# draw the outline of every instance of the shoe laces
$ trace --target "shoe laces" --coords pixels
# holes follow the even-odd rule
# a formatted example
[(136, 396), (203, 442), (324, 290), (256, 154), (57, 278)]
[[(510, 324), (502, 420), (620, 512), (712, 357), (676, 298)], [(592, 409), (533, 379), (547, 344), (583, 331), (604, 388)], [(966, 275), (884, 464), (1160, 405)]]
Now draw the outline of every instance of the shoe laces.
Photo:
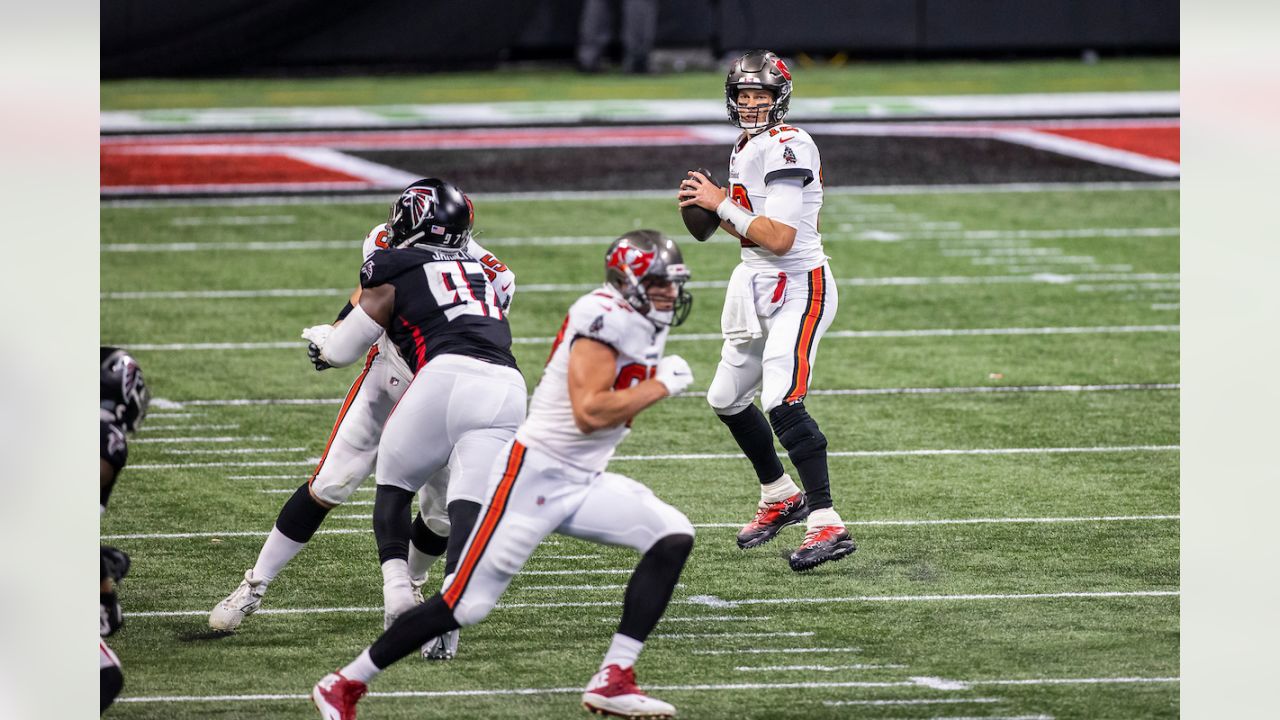
[(841, 526), (829, 525), (812, 528), (807, 530), (802, 547), (810, 547), (819, 543), (833, 540), (845, 529)]

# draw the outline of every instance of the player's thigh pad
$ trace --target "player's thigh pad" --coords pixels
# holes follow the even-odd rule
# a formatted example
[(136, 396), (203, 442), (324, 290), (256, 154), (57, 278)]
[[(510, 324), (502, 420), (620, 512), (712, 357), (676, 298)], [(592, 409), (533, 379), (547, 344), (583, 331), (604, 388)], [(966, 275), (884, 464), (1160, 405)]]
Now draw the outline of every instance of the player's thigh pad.
[(762, 356), (765, 344), (765, 338), (757, 338), (745, 343), (735, 344), (723, 342), (720, 361), (706, 395), (707, 401), (718, 414), (733, 414), (740, 411), (753, 401), (755, 393), (760, 389), (762, 374)]
[(761, 404), (766, 413), (781, 404), (802, 400), (807, 394), (820, 341), (834, 319), (838, 306), (838, 292), (829, 267), (825, 264), (804, 276), (804, 282), (795, 282), (789, 285), (783, 305), (775, 315), (766, 320), (767, 338), (764, 344), (762, 363), (763, 369)]
[(462, 625), (474, 624), (484, 618), (539, 544), (578, 506), (589, 487), (586, 476), (574, 477), (560, 463), (511, 441), (500, 455), (493, 468), (496, 477), (462, 553), (456, 572), (446, 578), (442, 591), (446, 604), (452, 608), (456, 620)]
[(367, 369), (353, 384), (336, 421), (329, 441), (311, 483), (311, 492), (325, 502), (335, 505), (344, 503), (374, 469), (384, 425), (392, 409), (405, 391), (407, 383), (391, 383), (394, 374), (387, 362), (377, 355)]
[(433, 372), (433, 368), (429, 365), (418, 373), (386, 422), (377, 454), (376, 479), (378, 485), (389, 485), (416, 492), (439, 470), (447, 465), (452, 446), (449, 430), (449, 414), (447, 410), (452, 401), (457, 378), (455, 374)]
[(660, 499), (646, 486), (625, 476), (607, 472), (601, 474), (591, 487), (581, 505), (557, 530), (562, 534), (605, 544), (632, 547), (643, 554), (660, 539), (673, 534), (694, 535), (694, 528), (683, 513)]
[(448, 503), (460, 500), (483, 503), (492, 468), (502, 455), (503, 448), (512, 438), (525, 417), (527, 396), (523, 380), (516, 371), (503, 377), (481, 377), (469, 376), (460, 380), (451, 402), (457, 404), (456, 408), (450, 405), (451, 429), (457, 433), (452, 453), (449, 458)]

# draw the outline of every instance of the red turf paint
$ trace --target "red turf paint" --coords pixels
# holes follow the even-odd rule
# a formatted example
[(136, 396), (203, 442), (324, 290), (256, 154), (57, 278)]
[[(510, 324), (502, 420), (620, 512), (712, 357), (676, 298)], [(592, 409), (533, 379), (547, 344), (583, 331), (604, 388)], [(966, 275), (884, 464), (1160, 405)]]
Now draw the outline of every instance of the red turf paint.
[(181, 154), (120, 153), (105, 151), (101, 153), (100, 182), (103, 187), (174, 185), (228, 185), (298, 183), (329, 183), (338, 182), (368, 184), (365, 179), (321, 167), (280, 155), (216, 154), (185, 155)]
[(1171, 127), (1152, 126), (1146, 127), (1078, 128), (1064, 129), (1039, 129), (1042, 132), (1061, 136), (1180, 163), (1180, 127)]

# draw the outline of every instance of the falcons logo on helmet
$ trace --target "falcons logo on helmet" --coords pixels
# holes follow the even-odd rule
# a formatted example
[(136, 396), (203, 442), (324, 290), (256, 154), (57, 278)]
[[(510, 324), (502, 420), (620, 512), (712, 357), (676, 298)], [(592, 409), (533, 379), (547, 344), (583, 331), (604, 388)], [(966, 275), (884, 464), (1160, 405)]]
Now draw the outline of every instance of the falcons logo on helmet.
[(433, 218), (436, 199), (434, 188), (426, 187), (411, 187), (406, 190), (401, 198), (401, 206), (409, 211), (410, 227), (418, 228), (424, 220)]
[(623, 270), (629, 268), (635, 278), (642, 277), (649, 268), (655, 256), (653, 252), (644, 252), (626, 242), (616, 248), (609, 258), (608, 266)]

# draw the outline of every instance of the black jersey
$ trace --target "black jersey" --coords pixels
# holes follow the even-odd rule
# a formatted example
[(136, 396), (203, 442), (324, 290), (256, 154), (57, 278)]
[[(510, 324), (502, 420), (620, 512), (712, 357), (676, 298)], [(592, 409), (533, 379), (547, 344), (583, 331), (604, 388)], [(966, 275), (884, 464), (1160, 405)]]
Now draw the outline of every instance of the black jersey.
[(374, 251), (362, 266), (360, 280), (364, 289), (391, 283), (395, 289), (395, 304), (387, 334), (415, 373), (439, 354), (457, 354), (515, 368), (516, 362), (511, 352), (512, 337), (505, 315), (480, 263), (464, 253), (437, 251), (416, 247)]

